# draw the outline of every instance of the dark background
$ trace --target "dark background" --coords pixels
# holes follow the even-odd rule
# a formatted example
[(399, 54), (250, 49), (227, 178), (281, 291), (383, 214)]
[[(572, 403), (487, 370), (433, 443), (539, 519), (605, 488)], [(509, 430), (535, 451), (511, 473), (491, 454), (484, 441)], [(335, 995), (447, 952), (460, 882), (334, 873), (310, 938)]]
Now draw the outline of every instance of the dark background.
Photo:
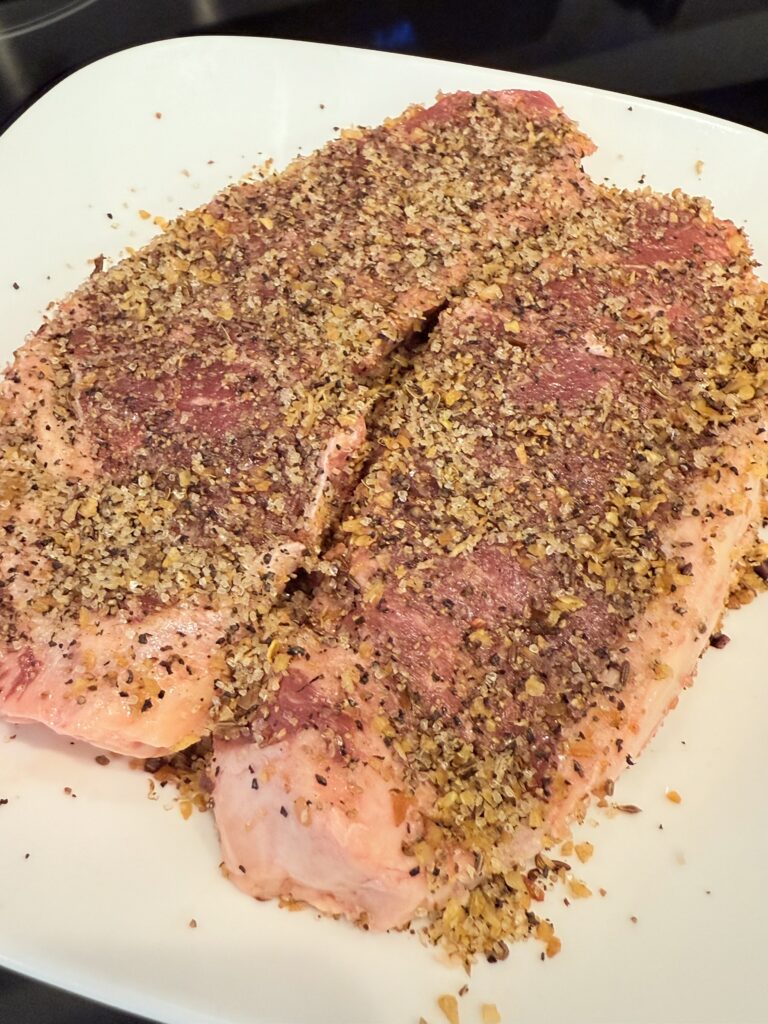
[[(768, 0), (53, 0), (51, 0), (0, 0), (0, 132), (48, 88), (72, 71), (109, 53), (145, 42), (179, 35), (217, 33), (295, 38), (401, 52), (537, 74), (664, 100), (768, 131)], [(0, 970), (0, 1024), (139, 1024), (139, 1018), (102, 1007)]]

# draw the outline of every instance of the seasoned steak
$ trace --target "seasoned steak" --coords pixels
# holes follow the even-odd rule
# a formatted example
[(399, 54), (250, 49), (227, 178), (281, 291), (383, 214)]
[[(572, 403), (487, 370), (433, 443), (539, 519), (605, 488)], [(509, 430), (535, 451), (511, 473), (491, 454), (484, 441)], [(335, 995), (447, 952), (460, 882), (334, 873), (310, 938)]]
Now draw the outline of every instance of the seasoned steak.
[(564, 834), (587, 800), (639, 753), (694, 672), (725, 605), (735, 566), (758, 526), (765, 465), (768, 293), (753, 275), (747, 244), (731, 224), (716, 220), (705, 201), (603, 189), (565, 225), (506, 257), (496, 282), (447, 309), (375, 426), (374, 457), (341, 524), (301, 632), (277, 634), (272, 654), (279, 668), (268, 677), (248, 735), (215, 741), (215, 808), (226, 864), (235, 883), (253, 896), (292, 896), (379, 928), (403, 925), (431, 908), (430, 934), (461, 953), (496, 950), (500, 938), (529, 931), (532, 879), (518, 869)]
[(171, 224), (160, 239), (85, 283), (20, 350), (2, 388), (2, 603), (0, 607), (0, 713), (11, 720), (42, 721), (55, 730), (118, 751), (150, 755), (184, 746), (207, 731), (231, 691), (231, 636), (239, 629), (262, 635), (264, 617), (298, 567), (309, 564), (356, 476), (369, 413), (396, 350), (458, 289), (487, 286), (505, 252), (566, 218), (591, 188), (578, 164), (591, 145), (545, 95), (514, 91), (446, 96), (429, 109), (416, 108), (380, 128), (353, 130), (269, 180), (239, 184)]

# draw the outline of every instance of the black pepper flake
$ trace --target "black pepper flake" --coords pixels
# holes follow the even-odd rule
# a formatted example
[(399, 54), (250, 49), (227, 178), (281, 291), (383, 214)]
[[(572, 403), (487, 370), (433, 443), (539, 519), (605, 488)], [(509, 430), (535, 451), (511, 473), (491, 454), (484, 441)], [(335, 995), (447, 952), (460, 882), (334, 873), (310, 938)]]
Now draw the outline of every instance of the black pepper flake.
[(141, 712), (143, 713), (147, 711), (152, 708), (153, 704), (151, 698), (146, 698), (143, 703), (141, 707)]
[(246, 869), (241, 863), (238, 867), (239, 871), (244, 874), (246, 873)]
[(420, 873), (420, 867), (417, 865), (410, 869), (409, 874), (410, 876), (415, 877)]
[(251, 787), (254, 791), (259, 789), (259, 784), (258, 779), (254, 777), (251, 781)]
[(10, 799), (6, 798), (0, 798), (0, 806), (3, 806), (8, 804)]
[(14, 290), (19, 290), (20, 287), (18, 283), (17, 282), (13, 282), (12, 286)]
[(101, 754), (94, 758), (95, 762), (100, 765), (105, 766), (110, 764), (110, 759), (105, 754)]
[(730, 641), (730, 637), (723, 633), (718, 632), (711, 635), (709, 642), (712, 647), (716, 649), (722, 649), (727, 646)]
[(288, 813), (287, 809), (283, 806), (281, 806), (280, 809), (280, 814), (287, 819)]
[(623, 804), (619, 805), (615, 805), (617, 810), (623, 813), (630, 814), (636, 814), (641, 813), (642, 809), (635, 805), (631, 804)]
[(150, 634), (146, 633), (142, 633), (137, 636), (138, 643), (143, 645), (147, 644)]
[(320, 774), (316, 773), (315, 778), (318, 784), (322, 786), (327, 786), (327, 779)]

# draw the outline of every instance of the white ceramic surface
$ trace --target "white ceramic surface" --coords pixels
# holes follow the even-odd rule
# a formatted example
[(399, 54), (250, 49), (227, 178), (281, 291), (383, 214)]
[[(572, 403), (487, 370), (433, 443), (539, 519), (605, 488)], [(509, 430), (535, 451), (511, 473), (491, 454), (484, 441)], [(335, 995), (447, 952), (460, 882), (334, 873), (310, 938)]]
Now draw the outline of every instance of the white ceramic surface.
[[(619, 784), (618, 799), (640, 805), (644, 813), (583, 826), (597, 853), (579, 874), (608, 893), (564, 907), (560, 891), (548, 903), (564, 946), (558, 958), (541, 964), (539, 944), (516, 946), (504, 965), (480, 965), (468, 980), (409, 935), (366, 936), (345, 925), (248, 901), (217, 873), (218, 853), (210, 814), (182, 820), (170, 791), (147, 800), (148, 777), (117, 757), (105, 768), (94, 763), (95, 751), (51, 736), (43, 728), (0, 728), (0, 836), (0, 963), (171, 1024), (404, 1024), (443, 1020), (434, 997), (470, 985), (461, 1002), (463, 1024), (478, 1023), (480, 1002), (496, 1002), (505, 1022), (744, 1024), (768, 1020), (766, 890), (762, 869), (768, 861), (768, 813), (765, 739), (768, 722), (764, 618), (768, 602), (760, 601), (726, 620), (731, 646), (706, 656), (698, 680), (640, 762)], [(600, 149), (588, 162), (591, 172), (630, 187), (641, 178), (660, 190), (677, 186), (712, 197), (720, 214), (746, 224), (759, 257), (768, 264), (768, 220), (763, 189), (768, 139), (757, 132), (654, 103), (504, 72), (345, 49), (258, 39), (207, 37), (153, 44), (118, 54), (78, 72), (47, 94), (0, 138), (0, 293), (2, 361), (38, 325), (44, 305), (77, 284), (89, 270), (88, 259), (143, 243), (155, 229), (137, 210), (167, 216), (201, 201), (269, 155), (280, 165), (351, 123), (373, 123), (441, 90), (522, 87), (545, 88), (585, 127)], [(681, 806), (664, 799), (667, 786), (681, 791)]]

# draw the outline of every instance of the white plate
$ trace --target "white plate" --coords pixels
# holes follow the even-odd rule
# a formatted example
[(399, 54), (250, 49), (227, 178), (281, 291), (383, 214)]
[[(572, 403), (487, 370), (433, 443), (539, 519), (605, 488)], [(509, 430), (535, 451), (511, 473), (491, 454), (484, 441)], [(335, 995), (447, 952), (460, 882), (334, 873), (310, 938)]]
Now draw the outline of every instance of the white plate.
[[(463, 1024), (479, 1022), (479, 1003), (494, 1001), (508, 1022), (701, 1022), (739, 1024), (766, 1019), (765, 966), (768, 960), (764, 866), (768, 861), (765, 737), (768, 720), (768, 689), (764, 684), (764, 601), (758, 601), (726, 622), (733, 641), (725, 651), (708, 653), (698, 680), (641, 761), (620, 784), (619, 799), (642, 806), (644, 813), (583, 828), (597, 851), (580, 875), (609, 894), (564, 907), (560, 892), (548, 904), (564, 946), (560, 956), (542, 965), (538, 943), (516, 946), (503, 966), (480, 965), (468, 980), (409, 935), (366, 935), (340, 923), (249, 901), (217, 873), (217, 846), (210, 814), (183, 821), (168, 790), (155, 803), (146, 800), (148, 777), (115, 757), (107, 768), (95, 765), (93, 750), (52, 737), (40, 728), (0, 729), (0, 844), (0, 962), (59, 985), (173, 1024), (403, 1024), (443, 1020), (434, 997), (470, 985), (461, 1002)], [(630, 187), (641, 177), (660, 190), (678, 186), (713, 197), (719, 213), (747, 225), (758, 256), (768, 263), (768, 221), (764, 190), (768, 139), (760, 133), (655, 103), (509, 73), (383, 54), (281, 41), (208, 36), (158, 43), (120, 53), (78, 72), (45, 96), (0, 138), (0, 284), (4, 359), (39, 322), (44, 305), (80, 282), (92, 257), (144, 242), (154, 230), (138, 209), (165, 216), (198, 203), (269, 155), (281, 164), (351, 123), (373, 123), (443, 89), (544, 88), (581, 123), (601, 148), (589, 162), (591, 172)], [(664, 799), (666, 786), (684, 795), (679, 807)]]

